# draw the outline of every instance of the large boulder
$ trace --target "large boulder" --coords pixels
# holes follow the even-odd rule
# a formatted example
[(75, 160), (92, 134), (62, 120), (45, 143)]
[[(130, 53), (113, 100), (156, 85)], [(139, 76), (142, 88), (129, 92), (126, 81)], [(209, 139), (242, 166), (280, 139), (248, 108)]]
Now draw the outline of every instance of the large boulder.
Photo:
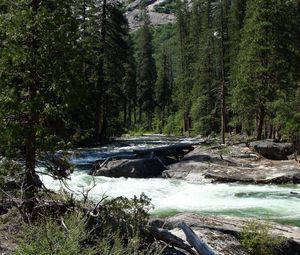
[(263, 140), (261, 141), (257, 141), (250, 143), (250, 147), (251, 147), (258, 153), (262, 156), (268, 159), (275, 160), (287, 160), (289, 155), (290, 155), (294, 153), (293, 145), (290, 143), (278, 143), (268, 140)]
[(103, 166), (93, 172), (93, 175), (98, 176), (103, 176), (112, 177), (119, 178), (117, 177), (136, 178), (147, 178), (161, 176), (162, 172), (166, 169), (164, 164), (157, 158), (153, 157), (154, 158), (136, 159), (127, 159), (113, 160), (108, 162)]

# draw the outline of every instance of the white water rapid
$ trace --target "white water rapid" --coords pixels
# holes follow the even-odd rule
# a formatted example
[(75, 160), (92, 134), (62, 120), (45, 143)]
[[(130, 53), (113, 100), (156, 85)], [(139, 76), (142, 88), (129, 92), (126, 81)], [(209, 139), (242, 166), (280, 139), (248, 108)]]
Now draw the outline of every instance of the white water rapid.
[[(234, 184), (214, 184), (206, 182), (198, 183), (187, 182), (182, 180), (163, 179), (159, 178), (143, 179), (94, 177), (96, 186), (90, 191), (89, 196), (93, 200), (98, 201), (104, 196), (116, 197), (121, 196), (129, 197), (138, 196), (143, 192), (152, 199), (152, 202), (155, 207), (151, 213), (161, 215), (168, 215), (180, 212), (194, 212), (203, 214), (218, 215), (232, 215), (248, 217), (264, 218), (285, 223), (289, 223), (300, 226), (300, 185), (256, 185)], [(116, 154), (129, 153), (133, 149), (154, 146), (154, 147), (168, 144), (189, 141), (176, 139), (172, 140), (165, 140), (150, 139), (141, 138), (144, 140), (131, 140), (113, 147), (103, 147), (99, 149), (79, 150), (72, 159), (72, 162), (77, 165), (78, 169), (71, 175), (71, 180), (67, 181), (68, 186), (79, 198), (83, 192), (87, 190), (94, 185), (93, 179), (84, 168), (87, 163)], [(44, 175), (42, 179), (48, 189), (58, 190), (62, 187), (59, 182), (52, 179), (51, 177)]]

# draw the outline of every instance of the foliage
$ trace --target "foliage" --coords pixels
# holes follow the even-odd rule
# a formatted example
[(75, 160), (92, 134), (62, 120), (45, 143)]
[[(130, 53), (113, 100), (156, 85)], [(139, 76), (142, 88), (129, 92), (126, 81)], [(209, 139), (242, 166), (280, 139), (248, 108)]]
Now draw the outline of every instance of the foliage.
[(146, 196), (143, 193), (139, 198), (135, 197), (131, 199), (120, 197), (105, 201), (100, 205), (98, 220), (101, 226), (98, 230), (96, 225), (95, 229), (97, 237), (99, 234), (99, 229), (100, 231), (100, 235), (105, 233), (101, 231), (105, 231), (108, 227), (114, 228), (116, 227), (121, 233), (125, 235), (126, 241), (130, 240), (132, 238), (142, 230), (147, 221), (149, 216), (148, 212), (152, 207), (151, 200)]
[[(286, 14), (288, 12), (293, 13), (294, 6), (288, 4), (284, 1), (264, 1), (258, 0), (249, 2), (246, 13), (245, 25), (242, 30), (242, 37), (240, 47), (241, 49), (238, 56), (238, 60), (235, 67), (237, 76), (234, 82), (235, 85), (232, 91), (233, 96), (232, 99), (233, 103), (231, 107), (243, 123), (251, 121), (251, 116), (257, 116), (258, 125), (257, 126), (257, 138), (261, 139), (263, 126), (267, 117), (273, 114), (268, 106), (277, 99), (290, 93), (296, 82), (291, 79), (294, 66), (293, 59), (295, 56), (294, 52), (295, 48), (291, 45), (290, 41), (294, 36), (293, 26), (289, 26), (293, 23)], [(252, 117), (254, 122), (256, 120)]]
[(145, 244), (140, 234), (141, 227), (144, 226), (146, 220), (147, 220), (150, 201), (146, 196), (142, 195), (140, 198), (128, 199), (120, 197), (112, 200), (106, 200), (100, 204), (97, 216), (91, 220), (88, 214), (84, 215), (75, 211), (71, 214), (67, 214), (59, 219), (54, 220), (47, 218), (41, 219), (42, 221), (30, 226), (24, 225), (24, 239), (20, 241), (20, 245), (16, 254), (24, 255), (39, 254), (49, 255), (56, 254), (64, 255), (83, 254), (89, 255), (98, 254), (116, 255), (123, 254), (161, 254), (162, 248), (155, 244), (149, 246)]
[(18, 250), (15, 254), (29, 254), (66, 254), (80, 254), (81, 251), (80, 246), (80, 242), (84, 240), (84, 225), (81, 217), (77, 215), (73, 215), (66, 218), (65, 223), (70, 231), (65, 230), (57, 221), (51, 220), (47, 222), (38, 224), (31, 226), (24, 226), (23, 232), (26, 233), (23, 240), (21, 240)]
[(142, 10), (143, 24), (142, 28), (139, 32), (137, 48), (137, 72), (138, 94), (138, 102), (139, 121), (140, 123), (145, 122), (147, 129), (151, 129), (153, 115), (154, 111), (155, 103), (154, 98), (155, 84), (157, 77), (155, 62), (153, 55), (152, 38), (150, 27), (150, 20), (146, 9)]
[(276, 249), (278, 249), (283, 246), (286, 240), (284, 237), (278, 236), (274, 236), (274, 234), (270, 233), (270, 227), (268, 224), (259, 222), (251, 222), (243, 227), (241, 234), (241, 243), (249, 253), (251, 255), (272, 255)]

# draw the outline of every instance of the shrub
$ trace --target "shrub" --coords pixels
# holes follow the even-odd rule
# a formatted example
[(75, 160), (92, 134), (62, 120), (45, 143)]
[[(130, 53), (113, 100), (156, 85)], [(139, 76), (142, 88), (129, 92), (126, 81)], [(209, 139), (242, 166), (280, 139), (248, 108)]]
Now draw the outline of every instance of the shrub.
[(270, 233), (270, 227), (268, 224), (259, 222), (251, 222), (243, 227), (241, 234), (241, 243), (249, 253), (251, 255), (273, 255), (275, 250), (279, 249), (283, 246), (285, 242), (285, 238), (281, 236), (275, 236)]
[(85, 214), (77, 211), (74, 211), (56, 219), (54, 215), (50, 218), (49, 214), (44, 220), (42, 218), (32, 226), (24, 225), (24, 236), (20, 242), (16, 255), (30, 255), (34, 254), (47, 255), (71, 255), (75, 254), (90, 255), (94, 255), (98, 254), (105, 255), (134, 254), (139, 255), (154, 254), (162, 254), (162, 248), (159, 244), (155, 243), (149, 245), (145, 240), (142, 230), (148, 218), (148, 211), (151, 207), (149, 198), (142, 194), (139, 198), (129, 199), (122, 197), (104, 201), (94, 209), (93, 215), (89, 213)]

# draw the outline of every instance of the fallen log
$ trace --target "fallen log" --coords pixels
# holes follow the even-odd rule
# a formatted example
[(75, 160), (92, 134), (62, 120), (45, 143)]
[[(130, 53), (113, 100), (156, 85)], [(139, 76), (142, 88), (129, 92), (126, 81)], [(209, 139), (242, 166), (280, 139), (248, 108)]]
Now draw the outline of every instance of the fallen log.
[(167, 230), (165, 229), (157, 228), (153, 226), (148, 225), (146, 228), (152, 236), (156, 239), (164, 242), (169, 245), (173, 246), (186, 251), (193, 255), (197, 255), (195, 251), (192, 248), (192, 247), (187, 244), (180, 238), (174, 235)]
[(186, 236), (187, 241), (191, 246), (195, 248), (199, 255), (215, 255), (215, 252), (203, 241), (197, 236), (189, 226), (187, 226), (185, 222), (182, 222), (180, 226), (184, 232)]

